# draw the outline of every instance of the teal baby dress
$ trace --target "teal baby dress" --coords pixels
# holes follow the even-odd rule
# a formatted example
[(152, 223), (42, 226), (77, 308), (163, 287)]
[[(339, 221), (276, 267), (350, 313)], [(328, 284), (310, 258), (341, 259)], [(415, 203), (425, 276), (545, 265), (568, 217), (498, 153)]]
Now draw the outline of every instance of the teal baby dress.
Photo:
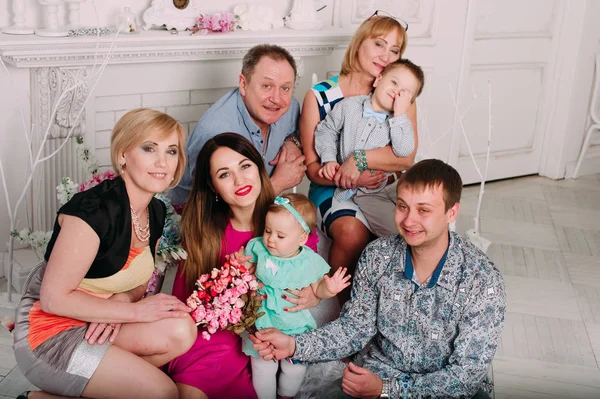
[[(257, 293), (268, 296), (263, 302), (258, 312), (266, 312), (256, 322), (256, 328), (260, 329), (272, 327), (277, 328), (286, 334), (299, 334), (316, 328), (316, 323), (308, 309), (297, 312), (286, 312), (282, 309), (294, 306), (295, 305), (281, 297), (285, 294), (289, 295), (284, 289), (301, 289), (317, 281), (329, 272), (330, 267), (324, 259), (307, 246), (302, 246), (299, 254), (290, 258), (283, 258), (274, 256), (269, 253), (263, 242), (262, 237), (257, 237), (249, 241), (244, 254), (252, 257), (251, 262), (256, 264), (256, 276), (264, 285)], [(243, 349), (247, 355), (258, 356), (257, 352), (253, 349), (251, 341), (245, 337)]]

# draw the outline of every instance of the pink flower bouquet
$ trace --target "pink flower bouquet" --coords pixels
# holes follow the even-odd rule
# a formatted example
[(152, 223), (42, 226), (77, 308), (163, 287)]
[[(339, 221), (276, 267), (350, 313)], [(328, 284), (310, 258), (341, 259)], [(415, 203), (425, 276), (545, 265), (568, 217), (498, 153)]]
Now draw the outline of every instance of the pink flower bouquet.
[(208, 340), (216, 331), (226, 329), (240, 335), (243, 331), (255, 332), (254, 326), (256, 319), (264, 314), (264, 312), (257, 313), (261, 302), (254, 294), (258, 287), (258, 283), (254, 275), (249, 272), (244, 266), (239, 264), (235, 260), (231, 260), (218, 269), (214, 268), (210, 273), (201, 275), (196, 282), (197, 288), (187, 300), (187, 304), (192, 310), (191, 315), (197, 326), (207, 328), (201, 334), (204, 339)]

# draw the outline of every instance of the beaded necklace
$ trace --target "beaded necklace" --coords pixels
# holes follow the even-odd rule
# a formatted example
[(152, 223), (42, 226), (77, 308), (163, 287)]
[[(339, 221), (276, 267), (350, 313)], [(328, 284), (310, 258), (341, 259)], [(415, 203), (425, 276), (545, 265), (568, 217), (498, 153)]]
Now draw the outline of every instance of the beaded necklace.
[(146, 209), (147, 219), (146, 226), (142, 228), (140, 225), (139, 218), (133, 207), (130, 205), (134, 230), (136, 237), (142, 242), (146, 241), (150, 238), (150, 233), (149, 212), (147, 207)]

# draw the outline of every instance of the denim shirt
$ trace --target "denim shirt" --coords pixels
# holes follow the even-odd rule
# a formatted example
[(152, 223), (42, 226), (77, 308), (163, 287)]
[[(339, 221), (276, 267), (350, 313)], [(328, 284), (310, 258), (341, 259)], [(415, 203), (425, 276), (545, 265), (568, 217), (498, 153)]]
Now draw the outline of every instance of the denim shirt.
[(505, 287), (501, 275), (486, 255), (465, 239), (452, 232), (446, 259), (437, 277), (437, 281), (416, 286), (413, 273), (406, 269), (406, 243), (398, 234), (381, 238), (368, 245), (359, 261), (352, 286), (351, 298), (344, 306), (339, 318), (316, 330), (295, 336), (296, 346), (295, 359), (312, 362), (340, 359), (357, 352), (372, 341), (364, 357), (364, 367), (372, 371), (381, 378), (390, 380), (390, 397), (472, 397), (479, 388), (486, 388), (484, 381), (496, 350), (504, 322), (506, 303)]
[(248, 139), (262, 155), (268, 174), (272, 174), (274, 167), (268, 164), (277, 155), (287, 136), (297, 131), (298, 120), (300, 111), (299, 102), (293, 97), (288, 110), (277, 122), (270, 125), (266, 145), (265, 144), (260, 129), (250, 116), (238, 88), (227, 93), (208, 109), (202, 116), (187, 140), (185, 148), (188, 160), (185, 172), (178, 186), (170, 190), (169, 196), (175, 205), (184, 204), (191, 190), (194, 171), (198, 154), (206, 142), (213, 137), (221, 133), (230, 132), (237, 133)]

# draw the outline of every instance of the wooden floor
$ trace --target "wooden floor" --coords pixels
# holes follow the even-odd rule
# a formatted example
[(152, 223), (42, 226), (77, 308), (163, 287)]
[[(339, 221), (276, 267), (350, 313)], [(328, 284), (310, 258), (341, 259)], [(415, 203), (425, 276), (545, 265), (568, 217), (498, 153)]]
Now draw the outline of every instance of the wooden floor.
[[(496, 399), (521, 398), (600, 398), (600, 174), (582, 177), (577, 180), (554, 181), (539, 177), (528, 177), (487, 184), (482, 211), (481, 235), (493, 242), (488, 253), (504, 276), (508, 293), (508, 311), (503, 336), (493, 365)], [(3, 329), (0, 333), (0, 399), (16, 397), (23, 390), (31, 388), (15, 365), (9, 334)], [(472, 227), (479, 186), (465, 187), (457, 228), (460, 233)], [(6, 282), (0, 279), (0, 289), (4, 289)]]

